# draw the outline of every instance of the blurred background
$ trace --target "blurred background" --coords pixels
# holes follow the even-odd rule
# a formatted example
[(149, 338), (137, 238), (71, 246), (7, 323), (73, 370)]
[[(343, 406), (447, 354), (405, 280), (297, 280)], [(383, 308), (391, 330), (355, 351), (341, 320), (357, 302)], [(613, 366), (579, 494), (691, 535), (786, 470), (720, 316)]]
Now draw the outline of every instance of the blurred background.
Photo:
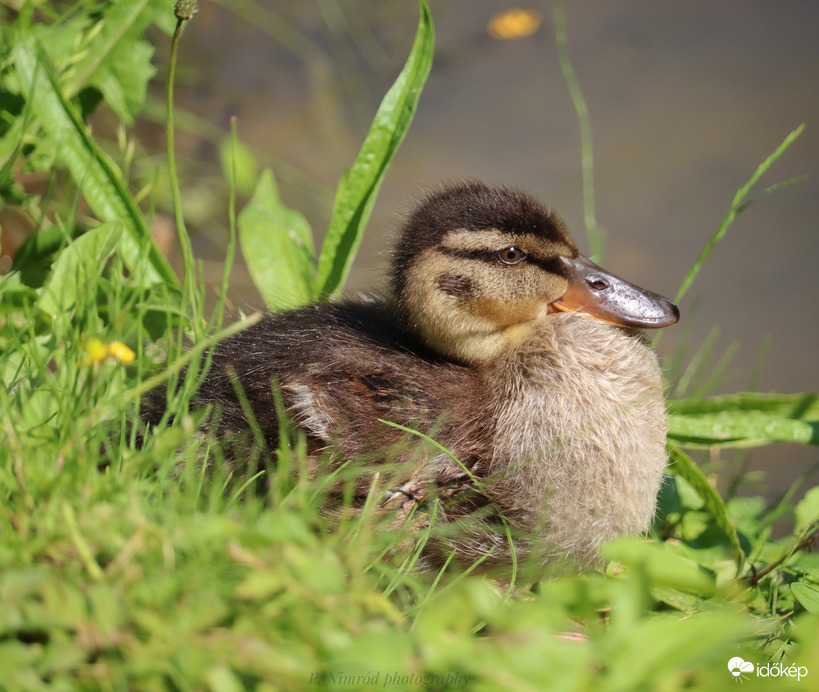
[[(698, 364), (700, 377), (683, 378), (675, 396), (744, 391), (819, 391), (819, 270), (819, 156), (819, 3), (807, 0), (773, 3), (764, 0), (670, 3), (630, 0), (613, 3), (577, 0), (565, 6), (569, 55), (589, 108), (593, 132), (597, 220), (607, 233), (602, 266), (639, 285), (673, 298), (689, 268), (721, 222), (736, 191), (791, 130), (805, 122), (805, 132), (769, 172), (756, 190), (799, 175), (807, 178), (763, 198), (738, 217), (681, 304), (682, 322), (665, 333), (657, 349), (668, 361), (683, 354), (683, 365)], [(205, 3), (184, 32), (176, 94), (180, 115), (177, 142), (183, 165), (186, 216), (196, 229), (195, 246), (210, 279), (218, 280), (227, 236), (227, 191), (219, 163), (231, 117), (237, 116), (239, 136), (260, 166), (273, 167), (285, 202), (308, 216), (319, 243), (328, 222), (336, 182), (353, 161), (381, 98), (399, 73), (412, 42), (419, 14), (415, 0), (224, 0)], [(412, 127), (383, 184), (348, 293), (383, 287), (390, 245), (401, 218), (424, 191), (447, 177), (481, 178), (527, 189), (556, 210), (567, 222), (582, 250), (588, 249), (584, 231), (579, 124), (557, 57), (553, 2), (429, 0), (436, 29), (436, 59)], [(779, 445), (741, 454), (721, 453), (734, 469), (746, 468), (778, 492), (819, 459), (816, 448)], [(245, 310), (263, 305), (238, 262), (230, 298)], [(248, 162), (240, 202), (245, 204), (256, 175)], [(162, 146), (159, 118), (142, 126)], [(158, 36), (160, 65), (169, 41)]]

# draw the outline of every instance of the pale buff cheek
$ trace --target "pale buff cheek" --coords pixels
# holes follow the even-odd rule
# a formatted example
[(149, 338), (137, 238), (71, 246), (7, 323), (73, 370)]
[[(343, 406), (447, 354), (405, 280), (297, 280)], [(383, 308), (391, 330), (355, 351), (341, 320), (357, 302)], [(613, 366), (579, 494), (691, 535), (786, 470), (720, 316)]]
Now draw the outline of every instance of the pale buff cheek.
[[(438, 252), (433, 248), (421, 253), (408, 269), (406, 288), (402, 301), (412, 321), (427, 344), (438, 352), (463, 360), (477, 362), (491, 361), (511, 343), (517, 342), (525, 331), (515, 328), (536, 321), (549, 313), (549, 303), (565, 293), (566, 280), (534, 266), (496, 266), (480, 261), (468, 261)], [(463, 291), (457, 291), (457, 282), (451, 277), (460, 277), (467, 286)]]
[[(427, 345), (441, 354), (467, 361), (484, 360), (489, 345), (483, 342), (497, 330), (492, 321), (485, 316), (473, 314), (464, 309), (463, 300), (440, 289), (439, 278), (449, 272), (463, 273), (464, 262), (426, 250), (408, 271), (406, 292), (402, 297), (402, 302), (411, 320)], [(469, 278), (474, 283), (477, 279), (470, 273)]]
[[(473, 302), (481, 300), (480, 296), (485, 292), (488, 271), (477, 262), (469, 262), (443, 254), (431, 249), (420, 254), (408, 270), (406, 288), (402, 301), (409, 311), (412, 318), (422, 330), (427, 329), (438, 331), (445, 325), (459, 330), (466, 329), (472, 321), (475, 330), (484, 331), (490, 327), (492, 321), (482, 316), (480, 310), (470, 310), (468, 306)], [(470, 288), (461, 295), (442, 289), (447, 276), (463, 276), (468, 278)]]
[(539, 319), (549, 313), (549, 304), (564, 294), (567, 286), (565, 279), (553, 275), (547, 276), (542, 272), (528, 272), (515, 281), (506, 282), (505, 290), (464, 300), (462, 304), (464, 309), (477, 318), (489, 322), (498, 330), (504, 330), (515, 325)]
[(429, 313), (441, 311), (445, 296), (435, 289), (437, 277), (446, 269), (437, 262), (431, 261), (433, 253), (429, 251), (425, 251), (416, 259), (407, 272), (406, 289), (402, 297), (403, 302), (414, 321), (424, 317)]

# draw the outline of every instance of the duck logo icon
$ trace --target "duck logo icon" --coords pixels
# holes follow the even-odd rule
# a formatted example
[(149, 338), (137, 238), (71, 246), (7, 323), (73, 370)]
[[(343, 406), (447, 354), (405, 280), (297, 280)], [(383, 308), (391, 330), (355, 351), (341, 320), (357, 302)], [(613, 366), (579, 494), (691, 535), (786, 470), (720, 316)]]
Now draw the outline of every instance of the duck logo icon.
[(728, 661), (728, 668), (734, 680), (742, 682), (747, 678), (747, 674), (754, 673), (754, 664), (746, 661), (739, 657), (734, 657)]

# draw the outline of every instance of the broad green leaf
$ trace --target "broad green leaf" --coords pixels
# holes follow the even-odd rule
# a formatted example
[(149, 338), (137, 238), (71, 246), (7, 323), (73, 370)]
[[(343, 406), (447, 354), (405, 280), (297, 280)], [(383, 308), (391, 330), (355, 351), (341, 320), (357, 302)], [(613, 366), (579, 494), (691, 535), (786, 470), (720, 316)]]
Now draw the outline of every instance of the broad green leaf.
[(706, 510), (711, 516), (715, 522), (728, 536), (737, 558), (741, 562), (744, 558), (744, 554), (740, 544), (736, 529), (730, 519), (724, 502), (721, 496), (711, 485), (703, 473), (690, 457), (672, 442), (668, 441), (668, 449), (670, 461), (669, 471), (683, 478), (697, 493), (703, 501)]
[(103, 221), (120, 221), (124, 232), (120, 248), (123, 259), (134, 277), (142, 285), (165, 282), (177, 287), (178, 280), (166, 259), (154, 245), (142, 215), (122, 181), (121, 174), (91, 138), (82, 120), (60, 90), (54, 71), (43, 51), (38, 49), (32, 41), (21, 41), (11, 50), (21, 87), (34, 115), (52, 141), (95, 214)]
[(653, 543), (638, 539), (629, 537), (616, 540), (604, 546), (602, 553), (608, 559), (622, 563), (631, 568), (644, 568), (653, 586), (676, 589), (683, 592), (707, 596), (714, 594), (715, 582), (713, 576), (704, 571), (694, 562), (675, 553), (670, 546), (664, 543)]
[(80, 59), (70, 67), (70, 71), (65, 76), (68, 82), (66, 93), (70, 98), (84, 86), (96, 86), (101, 92), (106, 102), (125, 122), (130, 123), (139, 112), (144, 102), (148, 82), (156, 72), (151, 64), (154, 48), (140, 36), (153, 20), (172, 15), (172, 8), (167, 4), (164, 8), (155, 0), (116, 0), (105, 4), (102, 16), (93, 27), (91, 39), (81, 44)]
[(795, 509), (795, 532), (799, 533), (807, 529), (813, 524), (819, 521), (819, 485), (807, 491), (803, 499), (797, 505)]
[(819, 394), (811, 393), (789, 394), (738, 393), (736, 394), (710, 397), (672, 400), (668, 402), (669, 412), (673, 414), (693, 415), (710, 414), (729, 412), (758, 412), (785, 418), (813, 421), (819, 420)]
[(819, 422), (786, 418), (755, 411), (747, 411), (735, 412), (727, 411), (721, 413), (697, 415), (670, 414), (669, 419), (669, 438), (688, 446), (712, 446), (716, 445), (742, 447), (758, 446), (777, 441), (795, 442), (805, 444), (819, 444)]
[[(58, 20), (50, 23), (44, 16), (35, 13), (32, 3), (24, 3), (12, 29), (4, 36), (0, 36), (0, 45), (6, 37), (9, 47), (18, 41), (36, 41), (54, 66), (65, 98), (80, 102), (85, 116), (96, 106), (98, 99), (105, 99), (113, 110), (126, 122), (131, 122), (144, 104), (148, 81), (156, 72), (151, 64), (154, 48), (142, 35), (149, 24), (159, 25), (166, 33), (172, 30), (175, 19), (172, 9), (165, 0), (114, 0), (104, 3), (85, 2), (74, 3), (74, 8)], [(27, 146), (26, 167), (32, 170), (46, 170), (54, 165), (58, 150), (48, 143), (41, 130), (29, 122), (28, 111), (21, 116), (23, 87), (13, 70), (7, 70), (0, 78), (0, 108), (5, 114), (5, 123), (0, 118), (0, 164), (10, 164), (15, 161), (23, 144)]]
[(813, 614), (819, 614), (819, 588), (800, 582), (796, 582), (790, 585), (792, 594), (807, 611)]
[(35, 288), (42, 286), (59, 251), (63, 249), (71, 238), (75, 238), (84, 233), (86, 229), (74, 227), (70, 229), (65, 229), (56, 226), (42, 229), (28, 237), (20, 246), (15, 253), (11, 269), (19, 271), (22, 282), (27, 286)]
[(669, 436), (681, 443), (691, 446), (754, 446), (776, 441), (788, 441), (810, 444), (819, 444), (819, 395), (812, 393), (788, 395), (745, 393), (707, 398), (684, 399), (669, 402)]
[(45, 312), (53, 316), (71, 310), (78, 301), (79, 294), (84, 291), (92, 290), (95, 285), (95, 278), (106, 261), (113, 251), (120, 239), (122, 224), (115, 222), (108, 222), (90, 231), (73, 242), (61, 253), (53, 266), (52, 273), (42, 290), (38, 306)]
[(260, 178), (251, 201), (240, 214), (238, 220), (240, 244), (252, 278), (269, 308), (274, 311), (292, 308), (307, 304), (314, 300), (314, 250), (312, 234), (308, 222), (299, 212), (290, 209), (281, 202), (272, 172), (266, 169)]
[(204, 676), (209, 688), (211, 692), (242, 692), (246, 688), (239, 678), (231, 671), (229, 667), (222, 665), (216, 665), (207, 669)]
[(413, 46), (406, 64), (395, 82), (384, 98), (375, 116), (369, 132), (351, 169), (343, 175), (338, 187), (329, 228), (323, 244), (318, 264), (317, 281), (320, 297), (336, 296), (343, 286), (352, 264), (379, 188), (389, 163), (403, 140), (411, 122), (424, 84), (431, 68), (434, 45), (434, 34), (432, 22), (426, 2), (421, 0), (419, 25)]
[(819, 582), (819, 553), (807, 553), (800, 550), (788, 563), (789, 567), (805, 573), (810, 576), (813, 581)]
[(101, 66), (89, 77), (88, 84), (97, 87), (103, 95), (106, 102), (126, 124), (131, 124), (140, 111), (144, 102), (148, 83), (155, 71), (151, 63), (154, 50), (149, 44), (139, 41), (122, 48), (118, 52), (127, 51), (127, 55), (120, 55), (117, 63)]

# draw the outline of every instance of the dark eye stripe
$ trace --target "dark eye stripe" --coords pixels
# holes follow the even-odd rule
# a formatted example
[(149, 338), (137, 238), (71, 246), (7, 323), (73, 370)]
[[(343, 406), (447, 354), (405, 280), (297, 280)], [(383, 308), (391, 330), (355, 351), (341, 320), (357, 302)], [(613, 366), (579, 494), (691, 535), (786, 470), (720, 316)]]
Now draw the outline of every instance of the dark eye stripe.
[[(498, 251), (494, 250), (474, 250), (440, 247), (437, 250), (454, 258), (476, 260), (492, 264), (499, 264)], [(564, 265), (558, 256), (542, 259), (527, 255), (525, 263), (534, 265), (541, 269), (550, 273), (565, 277)]]
[(435, 283), (443, 292), (453, 296), (467, 296), (472, 294), (473, 290), (473, 282), (467, 277), (447, 272), (435, 278)]

